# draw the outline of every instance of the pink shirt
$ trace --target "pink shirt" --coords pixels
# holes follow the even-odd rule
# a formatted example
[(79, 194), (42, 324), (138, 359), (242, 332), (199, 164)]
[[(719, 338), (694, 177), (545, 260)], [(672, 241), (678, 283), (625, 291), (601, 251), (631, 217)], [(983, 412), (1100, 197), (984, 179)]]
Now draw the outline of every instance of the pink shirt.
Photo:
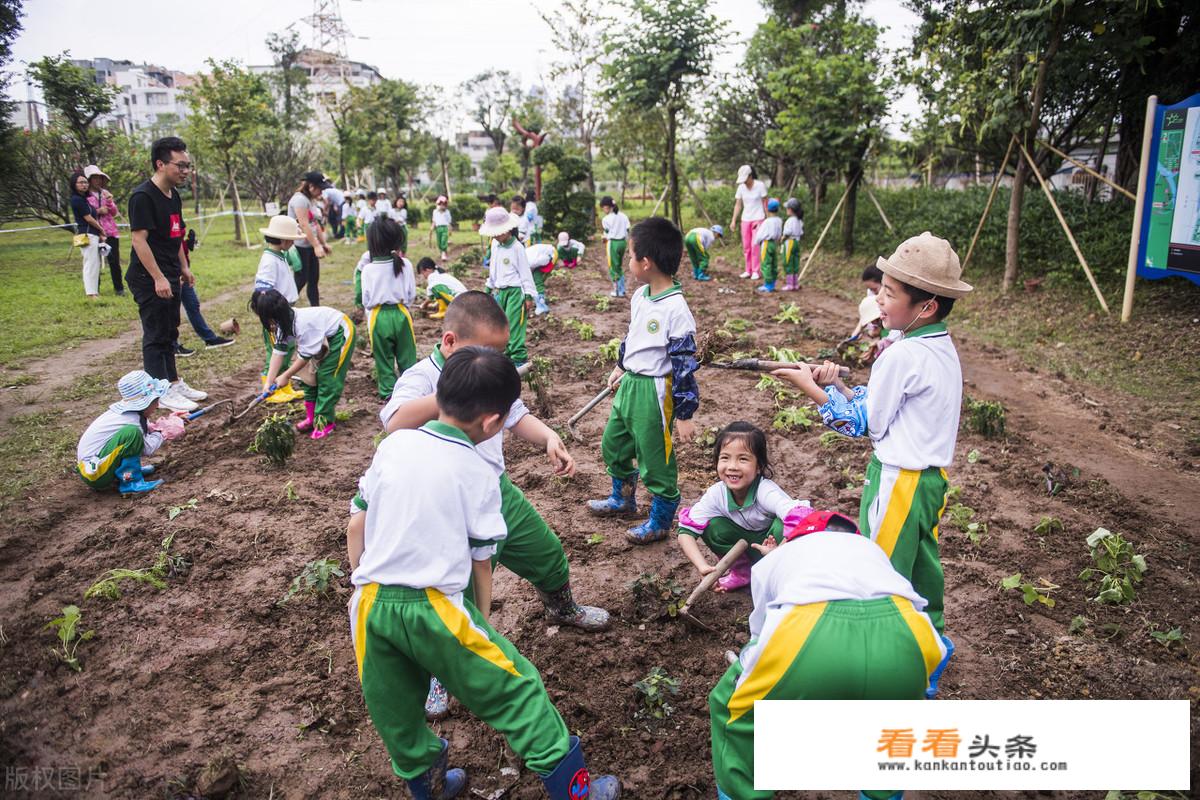
[(87, 197), (89, 203), (94, 209), (99, 209), (102, 201), (109, 213), (102, 215), (94, 215), (99, 223), (106, 236), (111, 237), (120, 237), (115, 217), (119, 213), (112, 194), (104, 189), (99, 197), (95, 192), (89, 191)]

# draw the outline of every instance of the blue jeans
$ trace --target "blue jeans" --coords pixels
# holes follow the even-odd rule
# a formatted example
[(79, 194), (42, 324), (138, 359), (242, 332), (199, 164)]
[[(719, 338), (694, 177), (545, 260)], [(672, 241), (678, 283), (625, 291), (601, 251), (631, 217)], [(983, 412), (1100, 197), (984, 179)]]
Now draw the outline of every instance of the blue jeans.
[(200, 301), (193, 286), (189, 285), (183, 285), (181, 293), (181, 301), (189, 321), (198, 336), (207, 344), (220, 337), (209, 327), (200, 310)]

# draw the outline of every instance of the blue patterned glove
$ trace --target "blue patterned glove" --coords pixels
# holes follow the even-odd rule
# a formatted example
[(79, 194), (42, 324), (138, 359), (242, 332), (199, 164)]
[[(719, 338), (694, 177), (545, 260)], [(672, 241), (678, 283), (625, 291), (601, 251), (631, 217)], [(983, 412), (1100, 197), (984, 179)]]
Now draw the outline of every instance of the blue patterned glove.
[(866, 386), (856, 386), (853, 390), (853, 399), (848, 399), (833, 385), (825, 387), (829, 400), (818, 408), (825, 425), (843, 435), (855, 437), (865, 436), (868, 431), (868, 424), (866, 404)]

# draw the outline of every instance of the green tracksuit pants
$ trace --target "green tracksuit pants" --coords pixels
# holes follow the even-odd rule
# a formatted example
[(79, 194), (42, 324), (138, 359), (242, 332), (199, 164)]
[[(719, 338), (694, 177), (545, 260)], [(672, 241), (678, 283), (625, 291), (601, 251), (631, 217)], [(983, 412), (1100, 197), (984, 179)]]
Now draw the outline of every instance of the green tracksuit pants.
[[(770, 613), (759, 638), (746, 645), (739, 660), (731, 665), (709, 696), (713, 764), (717, 785), (727, 796), (740, 800), (774, 797), (774, 791), (754, 790), (754, 702), (759, 700), (856, 699), (922, 699), (930, 676), (944, 655), (929, 616), (916, 610), (907, 598), (892, 596), (869, 600), (842, 600), (793, 606)], [(868, 791), (867, 796), (881, 800), (895, 793), (891, 791)]]
[(435, 227), (435, 232), (438, 250), (443, 252), (448, 251), (450, 235), (450, 227), (445, 225), (440, 225)]
[(782, 258), (785, 275), (798, 275), (800, 270), (800, 263), (801, 243), (799, 239), (788, 238), (783, 241), (783, 249)]
[(761, 274), (765, 283), (773, 284), (778, 279), (779, 265), (779, 243), (774, 240), (766, 240), (761, 243), (760, 260)]
[(303, 385), (305, 401), (315, 403), (315, 418), (318, 428), (335, 421), (335, 408), (343, 392), (356, 336), (354, 326), (347, 316), (345, 320), (350, 334), (347, 338), (340, 327), (328, 340), (329, 353), (318, 364), (316, 370), (316, 386)]
[(404, 305), (385, 304), (370, 309), (367, 314), (369, 339), (375, 363), (376, 379), (379, 395), (383, 399), (390, 398), (398, 376), (418, 361), (413, 323), (410, 312)]
[[(753, 544), (761, 544), (769, 536), (773, 536), (777, 544), (783, 544), (783, 520), (776, 518), (768, 529), (757, 531), (745, 529), (724, 517), (716, 517), (710, 520), (700, 538), (717, 556), (724, 556), (741, 539)], [(764, 556), (752, 547), (745, 551), (746, 556), (754, 563)], [(689, 531), (681, 528), (678, 535), (695, 536)]]
[(609, 239), (606, 248), (607, 263), (610, 280), (615, 281), (619, 280), (624, 274), (623, 266), (623, 262), (626, 250), (626, 240), (622, 239), (618, 240), (613, 240)]
[(524, 289), (517, 287), (506, 287), (494, 290), (493, 295), (503, 310), (509, 322), (509, 341), (505, 351), (507, 356), (519, 365), (528, 361), (528, 354), (526, 346), (526, 318)]
[(112, 485), (116, 476), (117, 467), (125, 458), (142, 455), (144, 447), (144, 436), (139, 426), (130, 424), (120, 427), (107, 441), (96, 458), (77, 462), (77, 471), (84, 483), (94, 489), (105, 489)]
[(602, 454), (610, 476), (624, 480), (639, 474), (645, 486), (653, 494), (673, 503), (679, 500), (678, 476), (672, 436), (673, 417), (672, 376), (652, 377), (627, 372), (622, 378), (613, 400), (611, 413), (602, 438)]
[(693, 276), (696, 277), (707, 274), (709, 262), (709, 256), (707, 251), (700, 241), (698, 236), (694, 233), (690, 233), (685, 236), (684, 242), (686, 251), (693, 268)]
[(549, 272), (544, 272), (538, 268), (533, 268), (531, 272), (533, 281), (536, 289), (539, 294), (544, 294), (546, 290), (546, 281), (550, 274)]
[(425, 772), (441, 753), (440, 739), (425, 725), (424, 706), (431, 674), (472, 713), (503, 735), (528, 768), (542, 775), (549, 774), (570, 750), (569, 735), (563, 720), (551, 702), (535, 667), (485, 621), (477, 609), (467, 601), (458, 602), (436, 590), (370, 584), (357, 588), (350, 602), (351, 629), (360, 681), (368, 712), (388, 751), (395, 774), (409, 780)]
[[(262, 375), (265, 376), (269, 373), (270, 362), (274, 353), (274, 340), (269, 330), (263, 327), (263, 338), (266, 351), (266, 357)], [(295, 344), (291, 344), (285, 356), (281, 370), (286, 370), (290, 365), (295, 352)]]
[(861, 532), (877, 543), (889, 557), (894, 568), (912, 583), (913, 587), (928, 603), (926, 610), (940, 633), (944, 630), (944, 575), (939, 553), (938, 525), (945, 508), (949, 483), (944, 469), (933, 467), (918, 471), (884, 465), (873, 455), (867, 468), (865, 485), (860, 505), (859, 526)]
[(408, 228), (407, 224), (400, 224), (400, 240), (398, 249), (402, 253), (407, 253), (408, 247)]

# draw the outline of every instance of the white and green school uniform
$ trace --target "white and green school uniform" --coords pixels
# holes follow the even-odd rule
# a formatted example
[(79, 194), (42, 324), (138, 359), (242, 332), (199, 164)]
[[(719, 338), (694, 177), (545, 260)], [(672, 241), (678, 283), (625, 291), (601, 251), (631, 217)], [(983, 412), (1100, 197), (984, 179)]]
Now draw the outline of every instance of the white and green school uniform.
[(294, 346), (298, 356), (307, 359), (320, 356), (327, 345), (328, 349), (316, 366), (316, 386), (302, 384), (306, 402), (316, 403), (314, 415), (318, 427), (334, 422), (336, 405), (342, 394), (350, 364), (355, 338), (355, 327), (350, 318), (337, 309), (322, 306), (293, 308), (295, 330), (288, 334), (275, 336), (274, 351), (284, 353)]
[(827, 391), (831, 400), (820, 408), (824, 422), (833, 429), (850, 436), (870, 435), (875, 450), (868, 466), (858, 522), (861, 531), (875, 541), (891, 559), (896, 569), (929, 601), (928, 612), (940, 632), (943, 628), (944, 576), (939, 554), (938, 524), (945, 507), (948, 482), (945, 468), (952, 462), (959, 422), (963, 377), (957, 353), (943, 321), (907, 333), (883, 350), (873, 365), (868, 385), (854, 388), (854, 399), (848, 400), (832, 386)]
[(789, 215), (784, 222), (782, 231), (783, 241), (783, 250), (781, 257), (785, 275), (798, 275), (800, 268), (800, 243), (804, 232), (803, 221), (797, 217)]
[(533, 282), (539, 294), (545, 294), (545, 281), (558, 262), (558, 252), (556, 247), (549, 244), (542, 243), (540, 244), (532, 244), (526, 247), (526, 251), (531, 270)]
[(613, 400), (611, 413), (602, 439), (602, 452), (609, 476), (626, 481), (640, 474), (647, 489), (654, 495), (674, 503), (680, 497), (671, 428), (675, 419), (690, 419), (698, 407), (699, 393), (694, 374), (698, 366), (695, 357), (695, 322), (678, 282), (672, 288), (653, 296), (648, 285), (635, 292), (631, 299), (631, 317), (627, 336), (621, 345), (618, 363), (625, 371)]
[[(277, 290), (293, 306), (298, 299), (293, 267), (286, 257), (286, 251), (279, 251), (268, 248), (264, 248), (255, 276), (254, 291)], [(274, 348), (274, 344), (269, 330), (263, 327), (263, 339), (266, 352), (266, 359), (262, 374), (266, 376)], [(294, 347), (285, 355), (284, 370), (290, 365)]]
[(448, 250), (449, 242), (450, 227), (452, 222), (452, 216), (449, 209), (440, 209), (435, 207), (431, 214), (431, 220), (436, 236), (438, 250), (444, 252)]
[(509, 342), (504, 353), (518, 365), (527, 362), (525, 298), (535, 299), (537, 292), (525, 247), (514, 237), (510, 237), (508, 243), (502, 244), (496, 239), (492, 240), (489, 258), (486, 287), (504, 310), (509, 322)]
[(543, 224), (544, 220), (541, 216), (536, 201), (527, 201), (524, 217), (529, 221), (529, 231), (528, 242), (534, 244), (541, 243)]
[[(739, 540), (760, 544), (769, 536), (773, 536), (778, 544), (783, 544), (783, 530), (789, 529), (811, 512), (809, 501), (794, 500), (772, 480), (760, 476), (751, 485), (742, 504), (737, 503), (731, 490), (722, 482), (718, 482), (709, 488), (693, 506), (681, 510), (679, 518), (679, 534), (701, 538), (714, 553), (723, 556)], [(751, 561), (757, 561), (763, 556), (751, 547), (746, 552)]]
[(709, 262), (709, 249), (716, 239), (716, 235), (710, 228), (701, 227), (690, 230), (684, 238), (685, 248), (693, 269), (693, 277), (698, 278), (703, 275), (707, 275)]
[(83, 481), (91, 488), (104, 490), (114, 482), (118, 465), (127, 457), (150, 457), (160, 448), (164, 440), (161, 434), (146, 427), (144, 416), (141, 412), (118, 410), (111, 407), (90, 424), (83, 434), (77, 446), (77, 471)]
[(761, 273), (765, 283), (774, 284), (777, 279), (779, 270), (779, 242), (782, 236), (782, 222), (777, 214), (768, 214), (755, 231), (753, 242), (761, 247), (760, 255)]
[(365, 512), (364, 552), (350, 579), (356, 587), (349, 606), (351, 633), (364, 699), (373, 722), (388, 751), (395, 774), (408, 780), (428, 771), (442, 751), (441, 740), (425, 725), (424, 704), (432, 675), (469, 710), (499, 732), (530, 769), (543, 775), (551, 772), (571, 748), (567, 728), (548, 697), (536, 668), (488, 623), (465, 595), (473, 560), (486, 560), (506, 534), (500, 495), (493, 473), (467, 436), (458, 429), (435, 420), (416, 430), (397, 431), (381, 442), (351, 504), (352, 513)]
[[(507, 475), (504, 454), (504, 435), (502, 431), (491, 438), (476, 445), (476, 450), (493, 471), (492, 482), (498, 481), (503, 514), (508, 530), (508, 537), (498, 545), (493, 562), (504, 566), (542, 591), (553, 594), (569, 582), (568, 562), (560, 540)], [(396, 384), (391, 398), (379, 414), (384, 427), (400, 406), (410, 401), (434, 394), (445, 360), (438, 345), (432, 353), (405, 372)], [(505, 420), (504, 430), (510, 430), (530, 412), (519, 398), (511, 408)]]
[[(946, 653), (928, 614), (922, 612), (927, 603), (893, 567), (879, 547), (857, 534), (824, 531), (806, 535), (780, 546), (756, 563), (750, 575), (754, 608), (749, 621), (751, 639), (709, 695), (709, 703), (714, 773), (719, 790), (729, 797), (744, 800), (774, 797), (774, 792), (754, 789), (754, 703), (759, 700), (856, 699), (922, 699), (931, 676)], [(868, 792), (869, 797), (888, 798), (893, 792)]]
[(602, 220), (603, 237), (606, 243), (606, 256), (610, 279), (615, 282), (623, 277), (623, 261), (626, 249), (626, 240), (630, 225), (629, 219), (623, 212), (615, 211), (604, 216)]
[(403, 267), (399, 275), (395, 275), (393, 257), (387, 256), (369, 261), (361, 271), (361, 302), (366, 312), (369, 338), (376, 369), (376, 380), (380, 398), (386, 399), (391, 396), (397, 377), (417, 361), (415, 334), (411, 313), (408, 307), (414, 302), (416, 289), (412, 263), (407, 259), (402, 259)]
[(567, 245), (558, 248), (557, 252), (560, 261), (564, 267), (573, 269), (582, 258), (585, 252), (585, 246), (580, 242), (574, 239), (569, 239)]

